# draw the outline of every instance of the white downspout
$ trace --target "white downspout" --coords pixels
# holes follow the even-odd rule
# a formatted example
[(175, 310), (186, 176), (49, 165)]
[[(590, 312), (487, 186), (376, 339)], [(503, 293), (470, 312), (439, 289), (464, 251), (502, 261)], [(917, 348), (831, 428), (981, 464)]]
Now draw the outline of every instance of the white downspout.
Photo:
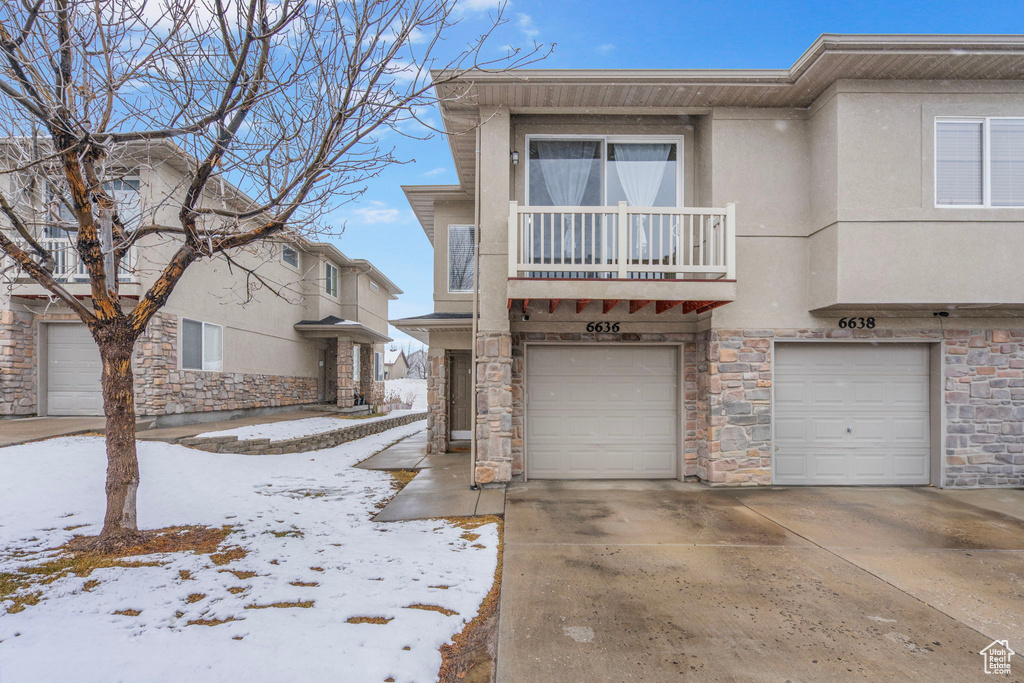
[(477, 367), (476, 344), (478, 329), (479, 290), (480, 274), (480, 247), (481, 237), (480, 214), (480, 183), (481, 128), (477, 125), (475, 131), (475, 141), (474, 218), (474, 271), (472, 321), (471, 354), (471, 371), (472, 375), (471, 388), (471, 482), (474, 489), (478, 487), (475, 472), (477, 457), (476, 430), (477, 426)]

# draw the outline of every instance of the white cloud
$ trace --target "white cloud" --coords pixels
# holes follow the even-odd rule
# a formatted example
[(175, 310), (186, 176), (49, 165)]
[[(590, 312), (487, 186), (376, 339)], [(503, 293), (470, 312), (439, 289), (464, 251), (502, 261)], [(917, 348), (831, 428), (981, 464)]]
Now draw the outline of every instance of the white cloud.
[(611, 51), (615, 49), (615, 45), (610, 43), (605, 43), (596, 48), (598, 52), (604, 54), (610, 53)]
[(429, 177), (434, 177), (443, 174), (448, 170), (444, 167), (438, 167), (424, 173), (423, 175)]
[(385, 223), (394, 223), (399, 217), (401, 212), (397, 209), (388, 205), (384, 202), (373, 200), (370, 201), (371, 207), (366, 207), (354, 209), (353, 213), (357, 215), (363, 222), (368, 224)]
[(461, 9), (476, 12), (486, 12), (500, 9), (507, 4), (504, 0), (459, 0), (456, 6)]
[(527, 38), (535, 38), (540, 32), (533, 20), (531, 15), (523, 13), (517, 13), (516, 18), (516, 25)]

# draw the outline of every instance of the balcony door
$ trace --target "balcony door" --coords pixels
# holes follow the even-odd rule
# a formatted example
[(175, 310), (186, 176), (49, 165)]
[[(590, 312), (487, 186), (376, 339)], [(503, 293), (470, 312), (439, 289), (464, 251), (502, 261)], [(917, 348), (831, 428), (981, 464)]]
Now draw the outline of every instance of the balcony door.
[(683, 205), (681, 138), (656, 138), (635, 136), (623, 138), (595, 137), (529, 137), (529, 163), (527, 171), (527, 204), (532, 207), (553, 207), (552, 212), (538, 211), (529, 218), (528, 261), (540, 264), (573, 264), (572, 271), (535, 273), (531, 277), (613, 277), (613, 266), (620, 247), (630, 260), (665, 261), (678, 246), (678, 226), (659, 215), (633, 215), (627, 228), (627, 244), (619, 245), (616, 238), (616, 206), (622, 201), (633, 207), (674, 207)]

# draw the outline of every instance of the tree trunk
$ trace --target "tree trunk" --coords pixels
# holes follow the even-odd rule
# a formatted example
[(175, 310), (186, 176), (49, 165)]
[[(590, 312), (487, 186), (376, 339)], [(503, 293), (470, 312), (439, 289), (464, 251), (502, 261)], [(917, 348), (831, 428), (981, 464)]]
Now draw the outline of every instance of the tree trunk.
[(102, 363), (102, 387), (106, 425), (106, 449), (108, 461), (106, 483), (106, 510), (103, 528), (96, 545), (99, 550), (111, 550), (136, 544), (145, 538), (138, 530), (136, 506), (136, 495), (140, 479), (135, 436), (135, 414), (133, 374), (131, 359), (135, 339), (127, 329), (100, 330), (97, 335)]

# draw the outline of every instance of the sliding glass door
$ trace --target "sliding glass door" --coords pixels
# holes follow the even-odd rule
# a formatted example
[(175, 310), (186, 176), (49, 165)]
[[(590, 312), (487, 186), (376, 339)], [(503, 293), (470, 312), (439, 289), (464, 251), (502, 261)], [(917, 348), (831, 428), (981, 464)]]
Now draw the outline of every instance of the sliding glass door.
[(632, 215), (627, 230), (626, 244), (617, 244), (617, 206), (622, 200), (632, 207), (674, 207), (682, 204), (680, 139), (587, 137), (557, 138), (542, 137), (529, 139), (527, 202), (531, 207), (552, 207), (551, 211), (539, 210), (528, 217), (527, 259), (536, 264), (572, 264), (588, 271), (571, 273), (551, 270), (530, 275), (534, 277), (612, 277), (619, 251), (631, 261), (663, 262), (678, 245), (678, 226), (663, 215)]

